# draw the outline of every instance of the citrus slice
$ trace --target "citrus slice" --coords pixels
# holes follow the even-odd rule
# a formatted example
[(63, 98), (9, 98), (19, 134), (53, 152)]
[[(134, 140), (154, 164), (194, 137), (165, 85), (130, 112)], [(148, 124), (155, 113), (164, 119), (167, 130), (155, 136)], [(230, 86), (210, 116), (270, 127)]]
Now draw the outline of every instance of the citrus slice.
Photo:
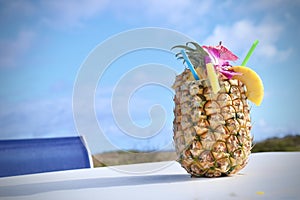
[(243, 84), (244, 83), (247, 89), (246, 95), (248, 99), (258, 106), (260, 105), (263, 99), (264, 95), (264, 89), (262, 81), (258, 74), (256, 72), (249, 68), (244, 66), (232, 66), (231, 69), (236, 72), (240, 73), (240, 75), (234, 75), (233, 78), (234, 79), (240, 80)]

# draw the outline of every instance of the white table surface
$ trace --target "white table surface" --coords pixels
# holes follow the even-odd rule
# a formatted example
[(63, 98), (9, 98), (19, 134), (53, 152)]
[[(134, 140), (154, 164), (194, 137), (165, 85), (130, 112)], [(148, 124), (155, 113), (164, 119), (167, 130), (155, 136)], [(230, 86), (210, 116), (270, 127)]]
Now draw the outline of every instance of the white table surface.
[(0, 178), (0, 199), (15, 199), (30, 200), (37, 199), (41, 200), (54, 199), (84, 199), (82, 200), (95, 199), (99, 200), (114, 199), (132, 200), (134, 199), (145, 200), (149, 199), (153, 200), (170, 199), (174, 200), (179, 199), (189, 199), (193, 200), (200, 199), (273, 199), (300, 199), (300, 152), (291, 152), (287, 153), (257, 153), (250, 156), (249, 164), (238, 174), (229, 177), (213, 178), (191, 178), (180, 166), (177, 162), (166, 162), (139, 164), (123, 166), (88, 169), (73, 170), (20, 176)]

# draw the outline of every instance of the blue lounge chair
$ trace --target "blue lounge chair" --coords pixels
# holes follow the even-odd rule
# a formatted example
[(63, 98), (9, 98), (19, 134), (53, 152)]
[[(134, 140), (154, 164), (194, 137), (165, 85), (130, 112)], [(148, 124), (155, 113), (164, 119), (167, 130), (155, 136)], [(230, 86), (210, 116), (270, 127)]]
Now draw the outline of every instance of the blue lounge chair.
[(39, 139), (6, 140), (0, 140), (0, 177), (1, 177), (30, 174), (65, 170), (87, 168), (93, 167), (91, 156), (89, 150), (83, 137), (78, 136), (78, 137), (51, 138)]

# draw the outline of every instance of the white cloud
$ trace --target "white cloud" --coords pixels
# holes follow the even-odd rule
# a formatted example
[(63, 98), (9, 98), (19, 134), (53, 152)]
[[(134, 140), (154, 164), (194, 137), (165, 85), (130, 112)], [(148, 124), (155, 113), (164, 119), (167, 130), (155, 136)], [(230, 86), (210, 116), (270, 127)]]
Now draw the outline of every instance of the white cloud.
[(48, 12), (42, 20), (42, 22), (54, 27), (62, 28), (66, 28), (82, 26), (84, 20), (86, 20), (99, 14), (100, 14), (107, 5), (109, 1), (107, 0), (79, 0), (75, 1), (69, 0), (62, 1), (58, 0), (51, 1), (42, 1), (41, 5), (41, 9), (42, 9)]
[(9, 39), (4, 39), (0, 40), (0, 67), (13, 67), (17, 64), (16, 63), (27, 51), (31, 47), (35, 37), (35, 32), (28, 30), (24, 30), (20, 31), (16, 37), (17, 38)]
[[(97, 88), (95, 99), (95, 107), (88, 115), (85, 102), (82, 102), (82, 107), (76, 109), (77, 114), (75, 116), (80, 133), (85, 135), (91, 149), (96, 152), (99, 151), (103, 151), (123, 149), (135, 149), (140, 148), (140, 150), (144, 150), (156, 145), (158, 149), (167, 144), (170, 140), (172, 132), (166, 130), (172, 128), (169, 126), (165, 126), (162, 131), (155, 138), (150, 137), (155, 134), (157, 131), (147, 127), (144, 132), (137, 132), (134, 125), (143, 126), (140, 122), (144, 120), (150, 123), (150, 116), (148, 116), (148, 110), (153, 105), (153, 101), (156, 101), (157, 94), (152, 94), (150, 99), (142, 95), (139, 97), (139, 91), (137, 91), (137, 96), (133, 96), (134, 103), (129, 105), (127, 104), (130, 100), (126, 94), (133, 91), (127, 91), (135, 87), (140, 81), (140, 72), (131, 76), (130, 82), (124, 83), (120, 86), (122, 91), (119, 97), (116, 97), (120, 101), (125, 103), (115, 105), (111, 105), (112, 101), (113, 86), (104, 86)], [(127, 121), (129, 126), (129, 132), (124, 132), (125, 127), (121, 124), (117, 124), (113, 115), (111, 106), (114, 106), (116, 110), (116, 115), (124, 117), (129, 115), (133, 117), (132, 121)], [(94, 111), (98, 122), (98, 126), (96, 121), (90, 118), (94, 116)], [(114, 149), (109, 143), (113, 144), (115, 147)], [(81, 101), (85, 101), (82, 97)], [(145, 89), (142, 87), (141, 91)], [(98, 131), (100, 127), (101, 131)], [(107, 138), (109, 142), (108, 144)]]
[(300, 132), (300, 131), (299, 127), (286, 124), (279, 124), (275, 125), (272, 123), (263, 118), (261, 118), (256, 121), (253, 122), (253, 125), (251, 131), (252, 136), (254, 136), (254, 140), (256, 141), (260, 141), (268, 138), (277, 137), (283, 137), (287, 135), (299, 134)]
[(277, 9), (284, 8), (292, 6), (298, 6), (300, 5), (300, 1), (290, 0), (271, 0), (273, 1), (267, 0), (262, 0), (258, 1), (252, 1), (252, 4), (250, 6), (254, 9), (260, 9), (258, 10), (265, 9)]
[[(31, 15), (36, 11), (36, 7), (35, 6), (31, 1), (15, 0), (13, 1), (1, 1), (0, 4), (1, 4), (0, 9), (0, 15), (1, 19), (0, 20), (4, 20), (6, 21), (11, 19), (12, 18), (16, 18), (16, 17), (21, 19), (27, 16)], [(17, 12), (18, 16), (16, 14)]]
[(205, 1), (183, 0), (165, 1), (157, 0), (148, 0), (150, 1), (146, 1), (147, 7), (146, 11), (146, 15), (150, 18), (159, 19), (161, 19), (170, 23), (174, 25), (178, 25), (179, 26), (184, 24), (187, 25), (194, 22), (198, 21), (197, 19), (209, 12), (211, 8), (211, 1)]
[[(213, 1), (197, 0), (177, 0), (171, 1), (149, 0), (140, 1), (138, 0), (132, 0), (126, 1), (119, 0), (115, 1), (111, 1), (109, 6), (110, 12), (114, 14), (119, 20), (125, 21), (130, 24), (139, 24), (141, 23), (145, 26), (151, 26), (155, 23), (155, 26), (160, 26), (174, 28), (178, 30), (183, 30), (187, 34), (194, 31), (196, 27), (203, 23), (206, 14), (210, 12), (213, 8)], [(198, 28), (196, 32), (199, 32)]]
[(67, 136), (76, 134), (73, 122), (73, 117), (72, 113), (71, 100), (64, 98), (60, 98), (52, 100), (44, 99), (40, 100), (15, 103), (14, 104), (2, 102), (0, 104), (1, 109), (0, 114), (0, 125), (1, 129), (0, 138), (4, 139), (42, 137), (56, 137)]
[(251, 21), (247, 20), (241, 20), (236, 22), (229, 26), (227, 25), (217, 25), (213, 31), (213, 34), (209, 36), (204, 40), (203, 44), (218, 44), (219, 41), (223, 41), (224, 45), (228, 46), (233, 52), (240, 52), (245, 55), (250, 47), (252, 42), (257, 39), (260, 41), (259, 47), (256, 51), (259, 56), (266, 58), (275, 58), (283, 60), (287, 58), (290, 53), (291, 53), (292, 49), (288, 49), (282, 50), (277, 47), (277, 43), (283, 31), (283, 26), (277, 23), (263, 22), (256, 24)]
[[(100, 126), (105, 134), (109, 134), (115, 140), (121, 136), (119, 135), (126, 135), (125, 133), (139, 137), (148, 137), (157, 133), (160, 128), (171, 128), (169, 121), (171, 121), (172, 115), (167, 114), (172, 112), (173, 107), (172, 102), (171, 91), (167, 92), (169, 87), (173, 82), (175, 72), (166, 70), (162, 66), (148, 65), (143, 67), (138, 67), (127, 72), (113, 86), (102, 83), (104, 86), (97, 88), (95, 102), (97, 118)], [(149, 114), (151, 107), (158, 104), (167, 111), (163, 114), (160, 110), (154, 109), (155, 111), (151, 117)], [(87, 126), (92, 127), (91, 120), (81, 119), (86, 121)], [(157, 123), (158, 120), (162, 122), (167, 121), (165, 127), (162, 125)], [(159, 83), (167, 86), (165, 88), (157, 84)], [(115, 115), (114, 117), (112, 107), (114, 108)], [(145, 83), (149, 83), (149, 85), (144, 85)], [(113, 89), (117, 90), (113, 93)]]

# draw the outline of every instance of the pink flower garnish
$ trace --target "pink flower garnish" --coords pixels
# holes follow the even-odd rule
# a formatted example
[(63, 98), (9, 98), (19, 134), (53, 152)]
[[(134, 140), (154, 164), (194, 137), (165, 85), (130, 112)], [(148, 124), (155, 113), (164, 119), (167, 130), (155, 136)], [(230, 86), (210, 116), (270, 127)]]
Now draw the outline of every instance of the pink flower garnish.
[(220, 74), (221, 73), (226, 77), (229, 79), (230, 79), (235, 75), (241, 75), (241, 73), (237, 72), (232, 71), (234, 70), (229, 70), (227, 69), (225, 70), (221, 68), (219, 70)]
[(215, 46), (201, 46), (205, 49), (211, 54), (217, 58), (223, 60), (235, 61), (239, 58), (237, 56), (233, 54), (233, 53), (220, 43), (219, 45)]
[(223, 75), (229, 79), (230, 79), (235, 75), (240, 75), (232, 70), (230, 70), (229, 71), (228, 66), (232, 66), (229, 63), (229, 61), (235, 61), (239, 58), (238, 57), (225, 47), (220, 43), (220, 44), (216, 46), (202, 46), (208, 53), (212, 59), (206, 59), (206, 62), (210, 60), (213, 61), (214, 67), (215, 65), (216, 70), (223, 74)]

